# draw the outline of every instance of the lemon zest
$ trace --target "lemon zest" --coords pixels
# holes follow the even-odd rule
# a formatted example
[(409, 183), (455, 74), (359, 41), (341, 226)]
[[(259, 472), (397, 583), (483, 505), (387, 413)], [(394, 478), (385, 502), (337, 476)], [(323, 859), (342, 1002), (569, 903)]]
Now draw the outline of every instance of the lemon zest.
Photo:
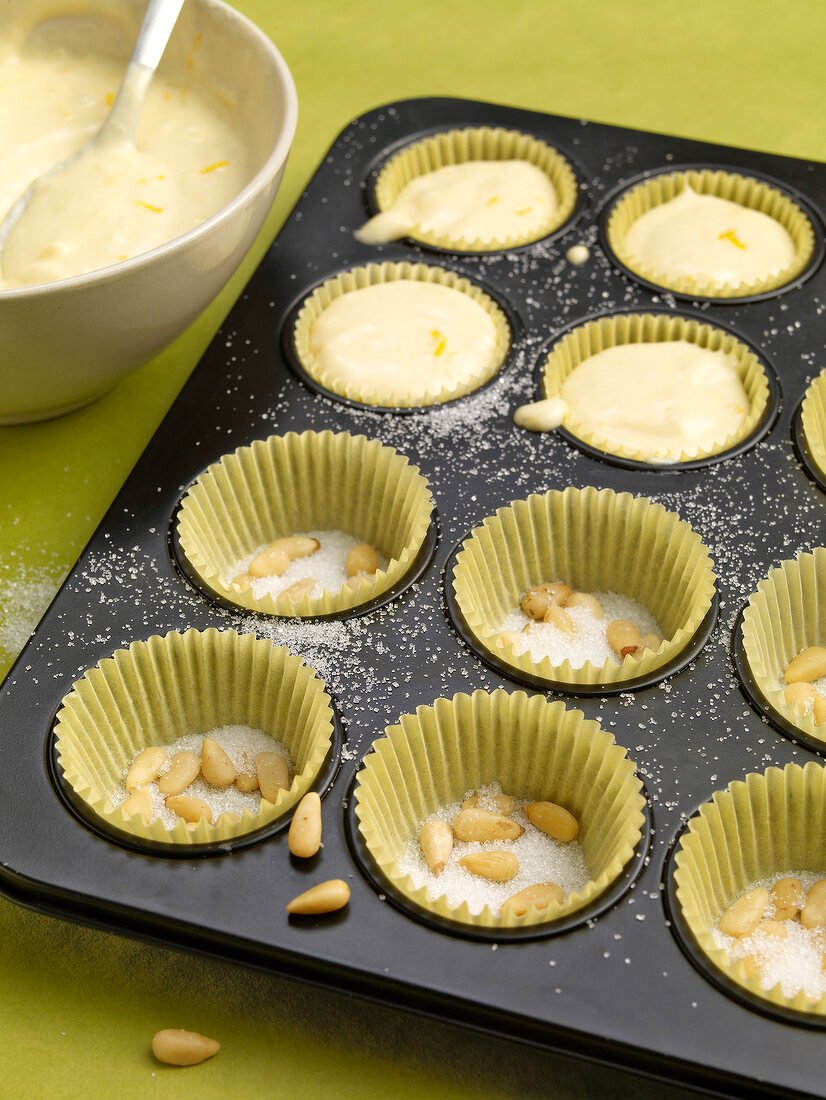
[(737, 237), (734, 229), (729, 230), (720, 234), (718, 239), (724, 239), (728, 240), (737, 247), (745, 250), (747, 246), (740, 241)]
[(499, 197), (494, 195), (487, 202), (487, 206), (491, 206), (501, 201)]
[(221, 160), (216, 162), (199, 170), (203, 174), (211, 172), (221, 167), (227, 166), (229, 162), (225, 160)]
[(436, 346), (433, 352), (434, 356), (440, 356), (446, 348), (446, 339), (439, 331), (434, 329), (431, 333), (432, 337), (437, 341)]
[(529, 213), (533, 211), (534, 207), (529, 207), (521, 210), (515, 211), (516, 216), (521, 216)]
[(153, 212), (158, 213), (162, 212), (163, 208), (152, 205), (141, 200), (135, 200), (138, 204)]

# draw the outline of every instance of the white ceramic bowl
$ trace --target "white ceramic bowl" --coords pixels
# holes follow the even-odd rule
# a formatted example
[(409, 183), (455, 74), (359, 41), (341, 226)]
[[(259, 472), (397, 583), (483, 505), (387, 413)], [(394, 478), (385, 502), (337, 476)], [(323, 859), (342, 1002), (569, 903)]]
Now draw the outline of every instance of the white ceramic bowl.
[[(236, 127), (248, 147), (250, 169), (247, 184), (229, 203), (203, 223), (174, 240), (140, 256), (89, 274), (39, 286), (0, 291), (0, 424), (22, 423), (60, 415), (94, 400), (169, 344), (200, 314), (233, 274), (264, 222), (279, 185), (297, 124), (297, 96), (290, 70), (268, 37), (237, 11), (218, 0), (187, 0), (160, 68), (181, 84), (193, 78), (187, 61), (195, 35), (199, 35), (198, 68), (207, 86), (219, 92), (224, 103), (235, 101)], [(72, 47), (89, 41), (90, 21), (101, 28), (109, 51), (128, 58), (145, 5), (143, 0), (7, 0), (0, 9), (0, 36), (23, 11), (30, 22), (35, 9), (54, 22), (46, 30)]]

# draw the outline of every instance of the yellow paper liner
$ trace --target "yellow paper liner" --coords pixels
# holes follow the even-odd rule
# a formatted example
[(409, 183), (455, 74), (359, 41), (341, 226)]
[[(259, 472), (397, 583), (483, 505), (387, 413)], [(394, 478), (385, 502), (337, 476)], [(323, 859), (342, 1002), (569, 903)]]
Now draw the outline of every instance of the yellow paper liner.
[[(254, 635), (210, 629), (154, 636), (118, 651), (82, 676), (62, 702), (55, 730), (58, 761), (68, 785), (89, 805), (89, 810), (115, 827), (142, 839), (181, 845), (223, 842), (273, 823), (291, 809), (309, 789), (329, 751), (334, 730), (330, 699), (318, 674), (299, 657)], [(240, 822), (211, 824), (202, 818), (193, 829), (182, 821), (169, 831), (159, 819), (146, 826), (139, 814), (127, 816), (110, 801), (135, 756), (146, 747), (171, 744), (184, 735), (206, 733), (223, 726), (238, 724), (261, 730), (280, 742), (290, 755), (294, 777), (290, 789), (280, 791), (274, 804), (262, 799), (257, 815), (245, 810)]]
[(812, 460), (822, 475), (826, 478), (826, 369), (811, 382), (805, 394), (801, 409), (801, 427)]
[[(511, 333), (506, 316), (497, 303), (480, 287), (457, 273), (434, 265), (406, 262), (371, 264), (344, 272), (327, 280), (303, 303), (296, 321), (293, 340), (296, 354), (304, 370), (325, 389), (342, 397), (378, 407), (400, 407), (409, 408), (439, 404), (471, 393), (491, 379), (502, 367), (510, 351)], [(470, 378), (461, 383), (435, 391), (425, 389), (419, 392), (401, 388), (381, 398), (362, 386), (336, 379), (318, 362), (311, 349), (311, 330), (318, 317), (335, 300), (345, 294), (379, 284), (400, 280), (433, 283), (464, 293), (485, 310), (496, 328), (495, 346), (489, 360)]]
[[(715, 586), (713, 563), (698, 534), (675, 514), (646, 499), (606, 490), (570, 488), (529, 497), (499, 510), (471, 532), (458, 554), (452, 582), (457, 604), (476, 642), (500, 659), (526, 674), (569, 685), (616, 684), (650, 674), (675, 659), (694, 635), (711, 607)], [(568, 660), (555, 667), (547, 656), (536, 662), (528, 653), (518, 654), (500, 639), (499, 626), (519, 605), (524, 593), (537, 584), (561, 580), (575, 590), (589, 593), (611, 591), (636, 599), (654, 615), (665, 634), (657, 651), (644, 650), (642, 656), (626, 656), (620, 665), (609, 661), (598, 667), (589, 662), (575, 669)]]
[[(810, 220), (794, 201), (772, 186), (755, 178), (721, 170), (689, 169), (657, 175), (637, 185), (619, 199), (608, 217), (606, 232), (609, 247), (622, 264), (648, 282), (690, 296), (718, 298), (738, 298), (767, 293), (791, 282), (806, 268), (814, 252), (815, 234)], [(724, 283), (660, 271), (647, 267), (626, 246), (627, 233), (632, 223), (646, 212), (676, 197), (689, 184), (698, 193), (718, 197), (758, 211), (772, 217), (784, 227), (791, 237), (795, 250), (794, 259), (784, 270), (758, 280)]]
[(772, 877), (780, 878), (794, 871), (826, 872), (826, 768), (811, 761), (803, 767), (792, 763), (783, 768), (771, 767), (764, 774), (752, 773), (715, 794), (689, 823), (678, 844), (675, 860), (676, 895), (682, 914), (708, 960), (744, 989), (778, 1006), (826, 1016), (826, 996), (815, 1003), (802, 991), (792, 998), (784, 997), (779, 984), (767, 992), (762, 988), (759, 975), (747, 978), (743, 962), (729, 963), (727, 952), (714, 944), (711, 928), (723, 913), (753, 882)]
[[(378, 596), (396, 585), (415, 561), (427, 534), (434, 506), (427, 481), (405, 457), (379, 441), (327, 430), (271, 436), (223, 457), (200, 476), (183, 499), (177, 522), (181, 547), (196, 572), (209, 587), (243, 609), (275, 615), (308, 616), (340, 614)], [(256, 597), (251, 588), (244, 591), (232, 579), (235, 564), (276, 539), (313, 530), (342, 530), (380, 550), (389, 564), (374, 575), (362, 577), (359, 587), (325, 591), (317, 598), (306, 594), (296, 601), (284, 595)]]
[(552, 146), (530, 135), (502, 128), (479, 127), (446, 131), (424, 139), (403, 149), (391, 158), (381, 171), (376, 182), (375, 199), (380, 212), (387, 211), (395, 202), (403, 188), (416, 178), (444, 167), (474, 161), (524, 160), (542, 170), (552, 183), (559, 204), (544, 226), (526, 233), (489, 239), (456, 237), (420, 230), (414, 227), (406, 236), (432, 246), (454, 251), (498, 251), (521, 246), (543, 238), (561, 226), (571, 217), (576, 204), (578, 189), (577, 181), (569, 162)]
[[(586, 720), (581, 712), (539, 696), (499, 689), (493, 692), (460, 693), (402, 716), (399, 724), (388, 727), (366, 758), (355, 793), (358, 826), (369, 851), (388, 880), (414, 903), (441, 917), (479, 927), (510, 928), (548, 923), (586, 907), (616, 880), (632, 857), (644, 824), (642, 785), (625, 751), (596, 721)], [(411, 839), (417, 838), (422, 823), (439, 809), (484, 785), (500, 782), (504, 791), (519, 800), (551, 800), (567, 808), (581, 824), (577, 838), (592, 878), (585, 889), (539, 911), (533, 904), (524, 916), (493, 913), (487, 905), (479, 915), (471, 914), (465, 902), (453, 909), (443, 896), (432, 901), (425, 886), (418, 889), (397, 865)]]
[[(589, 358), (611, 347), (634, 344), (686, 341), (706, 350), (733, 354), (737, 361), (737, 372), (749, 401), (748, 413), (737, 429), (711, 448), (697, 447), (667, 461), (669, 465), (706, 458), (729, 449), (748, 437), (764, 417), (769, 401), (769, 387), (765, 369), (753, 351), (729, 333), (693, 319), (665, 314), (621, 314), (599, 318), (579, 326), (554, 345), (545, 364), (543, 381), (545, 398), (559, 397), (563, 384), (576, 368)], [(584, 443), (606, 453), (641, 462), (666, 461), (635, 447), (609, 440), (606, 435), (589, 432), (584, 424), (567, 415), (562, 425)]]
[(744, 611), (742, 634), (743, 649), (750, 670), (762, 693), (780, 715), (792, 725), (814, 738), (826, 742), (826, 725), (815, 725), (813, 713), (800, 717), (796, 705), (786, 703), (780, 679), (791, 660), (804, 648), (814, 645), (826, 646), (826, 549), (819, 548), (783, 562), (758, 583), (757, 590), (750, 597)]

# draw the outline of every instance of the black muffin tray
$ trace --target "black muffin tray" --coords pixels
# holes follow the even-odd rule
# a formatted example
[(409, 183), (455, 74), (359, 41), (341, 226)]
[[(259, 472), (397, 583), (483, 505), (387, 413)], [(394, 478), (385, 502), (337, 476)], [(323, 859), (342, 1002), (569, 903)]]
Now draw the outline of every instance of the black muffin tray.
[[(826, 327), (822, 210), (826, 204), (826, 165), (470, 101), (431, 98), (388, 104), (351, 123), (330, 149), (271, 249), (157, 432), (0, 691), (0, 891), (39, 910), (328, 986), (489, 1032), (725, 1096), (826, 1096), (823, 1019), (781, 1012), (707, 972), (675, 910), (669, 853), (683, 824), (713, 792), (771, 765), (820, 760), (817, 744), (798, 744), (750, 704), (730, 655), (735, 621), (758, 582), (775, 564), (826, 542), (826, 495), (801, 463), (793, 444), (793, 420), (809, 380), (821, 369)], [(648, 791), (648, 830), (617, 890), (592, 912), (526, 936), (473, 936), (410, 912), (369, 862), (354, 823), (351, 794), (359, 763), (388, 724), (441, 696), (481, 689), (534, 690), (482, 660), (467, 644), (446, 600), (455, 548), (485, 517), (518, 498), (572, 485), (606, 487), (648, 497), (677, 513), (700, 533), (715, 562), (720, 599), (686, 665), (662, 679), (611, 695), (544, 692), (598, 720), (628, 751)], [(83, 671), (135, 640), (191, 627), (246, 630), (288, 646), (320, 671), (341, 721), (341, 736), (318, 784), (323, 797), (324, 848), (306, 864), (290, 858), (283, 827), (234, 850), (156, 853), (96, 830), (67, 795), (52, 753), (52, 729), (60, 701)], [(266, 618), (233, 610), (197, 587), (177, 547), (173, 521), (183, 492), (209, 463), (257, 438), (307, 428), (357, 432), (395, 447), (423, 470), (437, 507), (430, 547), (395, 598), (343, 620), (307, 621)], [(731, 330), (758, 350), (772, 377), (773, 405), (755, 440), (722, 459), (677, 469), (610, 462), (559, 432), (537, 436), (512, 425), (515, 407), (539, 397), (538, 366), (557, 334), (596, 314), (630, 309), (679, 311)], [(404, 259), (444, 265), (480, 283), (508, 308), (515, 345), (501, 373), (480, 391), (442, 407), (401, 415), (336, 400), (305, 383), (293, 364), (288, 320), (301, 300), (328, 276), (367, 262)], [(644, 286), (612, 261), (603, 244), (604, 210), (613, 192), (642, 174), (693, 164), (719, 166), (770, 178), (806, 206), (817, 232), (814, 264), (784, 292), (741, 302), (691, 301)], [(513, 251), (483, 255), (448, 253), (402, 241), (376, 249), (352, 237), (371, 210), (371, 184), (382, 161), (397, 145), (437, 130), (468, 125), (508, 126), (543, 137), (570, 159), (581, 185), (574, 218), (549, 238)], [(345, 911), (309, 920), (286, 917), (285, 903), (315, 881), (346, 878), (353, 894)], [(575, 267), (564, 258), (571, 244), (587, 245), (591, 259)]]

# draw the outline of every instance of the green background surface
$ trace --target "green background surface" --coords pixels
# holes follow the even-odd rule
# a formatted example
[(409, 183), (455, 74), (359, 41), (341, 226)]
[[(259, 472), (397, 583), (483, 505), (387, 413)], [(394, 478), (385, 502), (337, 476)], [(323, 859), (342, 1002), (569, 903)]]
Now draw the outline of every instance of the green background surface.
[[(236, 277), (199, 321), (173, 346), (90, 407), (50, 423), (0, 429), (0, 675), (5, 673), (58, 583), (66, 575), (336, 134), (355, 116), (388, 101), (422, 95), (461, 96), (818, 160), (826, 160), (826, 71), (822, 59), (826, 14), (824, 0), (792, 0), (781, 5), (752, 0), (610, 0), (362, 0), (356, 5), (324, 0), (289, 5), (271, 0), (240, 0), (236, 5), (272, 36), (293, 71), (300, 99), (298, 132), (281, 190), (262, 235)], [(0, 899), (0, 1096), (211, 1098), (245, 1096), (494, 1098), (678, 1097), (682, 1091), (481, 1036), (327, 992), (25, 912)], [(148, 1047), (153, 1033), (163, 1025), (191, 1027), (221, 1039), (224, 1048), (214, 1060), (186, 1071), (155, 1064)]]

